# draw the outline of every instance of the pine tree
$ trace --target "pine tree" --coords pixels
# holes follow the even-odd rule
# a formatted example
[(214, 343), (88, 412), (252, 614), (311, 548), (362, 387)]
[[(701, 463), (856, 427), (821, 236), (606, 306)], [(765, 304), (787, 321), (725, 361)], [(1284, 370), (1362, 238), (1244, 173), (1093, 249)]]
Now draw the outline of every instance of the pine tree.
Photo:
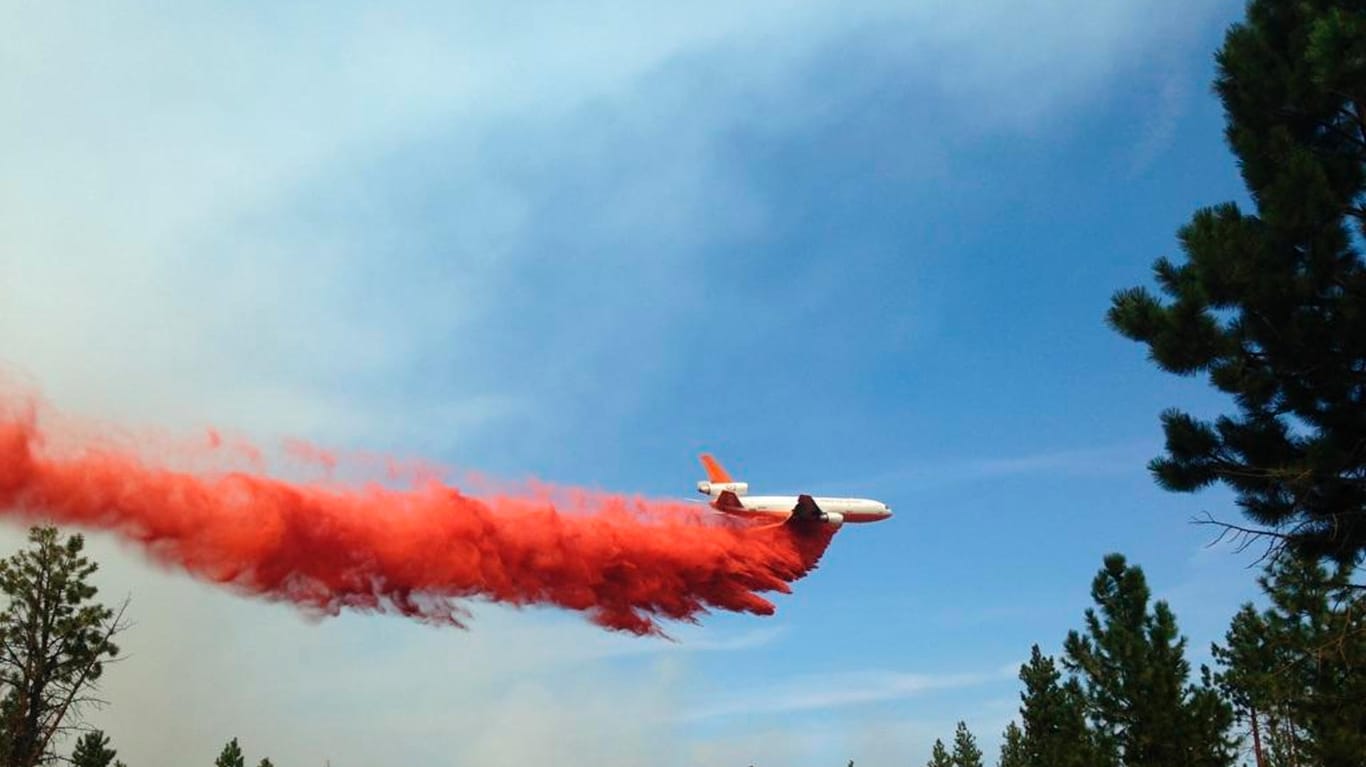
[(1272, 605), (1261, 614), (1248, 604), (1233, 618), (1224, 646), (1215, 645), (1213, 651), (1222, 668), (1217, 678), (1251, 728), (1255, 720), (1267, 767), (1298, 765), (1337, 767), (1360, 764), (1361, 754), (1366, 753), (1366, 597), (1350, 586), (1348, 573), (1342, 568), (1331, 574), (1318, 563), (1287, 556), (1271, 563), (1260, 581)]
[(115, 749), (108, 748), (109, 739), (102, 731), (96, 730), (84, 734), (77, 742), (71, 758), (71, 767), (108, 767), (114, 760), (116, 753)]
[(1087, 726), (1084, 695), (1075, 679), (1061, 683), (1061, 675), (1052, 657), (1043, 655), (1038, 646), (1033, 645), (1029, 662), (1021, 667), (1020, 678), (1025, 686), (1021, 695), (1022, 741), (1026, 767), (1095, 767), (1113, 762), (1104, 757), (1105, 752)]
[(952, 756), (952, 762), (955, 767), (983, 767), (982, 753), (969, 729), (963, 721), (959, 721), (956, 728)]
[(244, 758), (241, 750), (238, 744), (237, 738), (234, 738), (226, 744), (218, 757), (215, 761), (215, 767), (244, 767)]
[(931, 760), (927, 763), (927, 767), (953, 767), (954, 763), (948, 751), (941, 740), (936, 739), (932, 748)]
[(1283, 648), (1270, 635), (1266, 620), (1248, 603), (1234, 617), (1226, 635), (1227, 647), (1214, 645), (1211, 652), (1223, 668), (1216, 676), (1216, 680), (1233, 706), (1238, 720), (1246, 725), (1246, 739), (1250, 741), (1255, 763), (1261, 767), (1289, 767), (1297, 750), (1292, 742), (1299, 740), (1287, 702), (1295, 694), (1287, 685), (1289, 676), (1277, 673), (1283, 662)]
[(1086, 634), (1070, 631), (1065, 643), (1064, 666), (1083, 677), (1087, 711), (1101, 738), (1125, 767), (1184, 765), (1191, 767), (1222, 767), (1232, 764), (1236, 752), (1228, 735), (1233, 713), (1205, 672), (1201, 685), (1188, 684), (1190, 668), (1184, 657), (1186, 640), (1178, 634), (1176, 620), (1165, 602), (1159, 601), (1149, 610), (1150, 593), (1141, 568), (1128, 566), (1121, 554), (1110, 554), (1094, 580), (1091, 593), (1100, 611), (1088, 608), (1085, 614)]
[(1366, 548), (1366, 360), (1366, 267), (1357, 248), (1366, 232), (1366, 11), (1359, 2), (1336, 0), (1252, 0), (1245, 21), (1231, 27), (1218, 54), (1216, 88), (1226, 113), (1226, 134), (1256, 208), (1251, 214), (1230, 203), (1198, 211), (1178, 235), (1185, 263), (1159, 259), (1154, 268), (1166, 305), (1142, 287), (1117, 292), (1106, 319), (1119, 333), (1147, 345), (1152, 360), (1163, 370), (1181, 375), (1207, 374), (1212, 385), (1233, 398), (1238, 413), (1206, 422), (1173, 408), (1162, 415), (1167, 454), (1149, 464), (1160, 485), (1171, 491), (1193, 492), (1220, 481), (1230, 487), (1258, 533), (1310, 556), (1357, 562)]
[(88, 581), (99, 566), (82, 555), (84, 540), (79, 534), (60, 540), (55, 527), (34, 527), (27, 536), (31, 546), (0, 562), (0, 590), (9, 600), (0, 617), (0, 716), (0, 763), (8, 767), (25, 767), (57, 759), (51, 748), (56, 736), (80, 720), (81, 708), (95, 700), (90, 696), (101, 676), (104, 662), (119, 652), (112, 639), (122, 628), (122, 609), (116, 612), (94, 600), (98, 590)]
[(1015, 723), (1011, 721), (1004, 730), (997, 767), (1028, 767), (1029, 763), (1023, 732)]

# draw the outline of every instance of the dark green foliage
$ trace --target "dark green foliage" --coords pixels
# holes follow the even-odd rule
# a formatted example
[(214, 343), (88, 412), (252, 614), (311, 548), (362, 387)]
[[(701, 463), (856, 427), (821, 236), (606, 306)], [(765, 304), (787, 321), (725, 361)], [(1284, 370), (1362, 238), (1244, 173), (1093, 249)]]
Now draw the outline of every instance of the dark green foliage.
[(1206, 374), (1212, 385), (1231, 396), (1238, 412), (1205, 422), (1173, 408), (1162, 415), (1167, 454), (1149, 464), (1159, 483), (1171, 491), (1192, 492), (1221, 481), (1235, 491), (1240, 508), (1264, 531), (1304, 554), (1356, 563), (1366, 551), (1366, 335), (1366, 271), (1358, 247), (1366, 228), (1366, 13), (1361, 3), (1320, 0), (1252, 0), (1245, 22), (1232, 26), (1217, 57), (1216, 89), (1226, 110), (1226, 137), (1235, 153), (1257, 212), (1251, 215), (1230, 203), (1198, 211), (1178, 235), (1185, 262), (1156, 261), (1156, 279), (1166, 303), (1142, 287), (1117, 292), (1106, 319), (1120, 333), (1147, 345), (1152, 360), (1164, 370), (1181, 375)]
[(1280, 673), (1286, 649), (1270, 635), (1264, 617), (1248, 603), (1235, 615), (1226, 636), (1227, 646), (1213, 645), (1213, 655), (1223, 668), (1216, 676), (1217, 681), (1234, 708), (1239, 720), (1247, 726), (1247, 737), (1262, 753), (1267, 767), (1285, 767), (1298, 761), (1293, 757), (1303, 750), (1302, 734), (1291, 710), (1290, 701), (1297, 697), (1291, 675)]
[(71, 758), (72, 767), (108, 767), (114, 760), (116, 753), (115, 749), (108, 748), (109, 739), (102, 731), (96, 730), (84, 734), (77, 742)]
[(37, 764), (55, 759), (51, 746), (55, 736), (78, 718), (81, 705), (91, 702), (90, 693), (102, 674), (103, 661), (117, 655), (117, 647), (109, 640), (121, 627), (113, 610), (93, 601), (98, 591), (88, 580), (99, 566), (82, 555), (83, 538), (78, 534), (61, 541), (55, 528), (42, 527), (29, 530), (29, 547), (0, 562), (0, 589), (9, 601), (0, 618), (0, 684), (4, 696), (0, 708), (3, 736), (0, 740), (0, 763), (7, 767)]
[[(262, 758), (258, 766), (259, 767), (273, 767), (273, 763), (267, 758)], [(852, 767), (852, 760), (850, 763), (851, 767)]]
[(958, 721), (956, 728), (952, 756), (952, 762), (955, 767), (983, 767), (982, 753), (976, 742), (975, 737), (971, 734), (964, 721)]
[(1099, 609), (1086, 609), (1086, 634), (1073, 631), (1066, 637), (1064, 665), (1082, 677), (1088, 714), (1105, 752), (1118, 757), (1118, 763), (1127, 767), (1178, 765), (1193, 767), (1221, 767), (1233, 763), (1234, 748), (1228, 736), (1233, 713), (1205, 673), (1200, 685), (1189, 684), (1190, 668), (1184, 657), (1186, 640), (1179, 636), (1176, 621), (1165, 602), (1159, 601), (1149, 610), (1150, 593), (1141, 568), (1127, 566), (1123, 555), (1113, 554), (1105, 557), (1104, 566), (1093, 581), (1091, 594)]
[(937, 739), (935, 740), (932, 750), (931, 758), (927, 764), (927, 767), (954, 767), (953, 761), (948, 751), (941, 740)]
[(1021, 695), (1023, 763), (1029, 767), (1096, 767), (1110, 762), (1100, 757), (1102, 753), (1086, 723), (1085, 698), (1079, 685), (1073, 678), (1064, 683), (1052, 657), (1044, 656), (1036, 644), (1032, 649), (1030, 661), (1021, 667), (1020, 676), (1025, 688)]
[(1286, 557), (1272, 563), (1260, 581), (1272, 604), (1260, 614), (1249, 603), (1234, 617), (1224, 645), (1212, 648), (1222, 668), (1217, 678), (1250, 729), (1255, 716), (1268, 766), (1313, 765), (1320, 767), (1359, 766), (1366, 751), (1366, 595), (1350, 587), (1348, 573), (1341, 569), (1331, 574), (1315, 562)]
[(1027, 755), (1023, 732), (1015, 723), (1011, 721), (1004, 730), (997, 767), (1028, 767), (1029, 762)]
[(214, 763), (215, 767), (244, 767), (244, 757), (235, 737), (227, 743)]

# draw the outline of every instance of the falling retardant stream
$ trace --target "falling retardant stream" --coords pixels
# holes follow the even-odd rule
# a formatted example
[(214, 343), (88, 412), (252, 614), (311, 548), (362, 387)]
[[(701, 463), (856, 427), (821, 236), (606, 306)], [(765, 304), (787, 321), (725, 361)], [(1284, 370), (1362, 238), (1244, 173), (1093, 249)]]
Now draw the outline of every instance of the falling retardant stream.
[[(775, 608), (762, 592), (790, 593), (790, 584), (814, 568), (834, 534), (827, 526), (760, 525), (727, 519), (695, 505), (560, 488), (468, 495), (432, 477), (417, 477), (400, 489), (380, 484), (346, 485), (331, 481), (291, 482), (254, 470), (173, 468), (174, 460), (149, 461), (135, 440), (78, 435), (66, 420), (54, 428), (34, 395), (0, 394), (0, 514), (18, 522), (47, 522), (113, 533), (138, 547), (155, 562), (250, 596), (290, 602), (310, 613), (334, 615), (343, 609), (396, 613), (427, 622), (460, 626), (468, 615), (460, 601), (470, 599), (521, 606), (551, 605), (583, 612), (597, 625), (638, 634), (664, 634), (659, 619), (690, 621), (713, 609), (769, 615)], [(218, 434), (211, 432), (207, 447), (176, 449), (196, 459), (222, 448)]]

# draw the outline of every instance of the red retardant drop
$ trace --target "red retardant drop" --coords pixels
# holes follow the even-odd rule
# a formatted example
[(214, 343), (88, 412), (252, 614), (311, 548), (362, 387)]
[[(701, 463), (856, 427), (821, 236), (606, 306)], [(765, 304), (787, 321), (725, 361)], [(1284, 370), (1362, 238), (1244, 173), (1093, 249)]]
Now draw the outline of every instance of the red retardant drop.
[[(411, 488), (294, 483), (252, 471), (179, 470), (150, 464), (134, 449), (91, 439), (51, 449), (32, 402), (10, 399), (0, 410), (0, 515), (27, 522), (41, 521), (107, 531), (139, 546), (152, 560), (247, 595), (290, 602), (313, 614), (334, 615), (343, 609), (397, 613), (427, 622), (460, 626), (467, 615), (458, 600), (477, 599), (512, 605), (551, 605), (581, 611), (600, 626), (640, 634), (663, 634), (658, 619), (691, 621), (711, 609), (769, 615), (775, 608), (761, 593), (790, 591), (790, 584), (814, 568), (834, 535), (828, 526), (759, 525), (731, 522), (689, 504), (571, 490), (468, 496), (430, 476), (418, 477)], [(223, 440), (210, 431), (209, 449), (217, 449)]]

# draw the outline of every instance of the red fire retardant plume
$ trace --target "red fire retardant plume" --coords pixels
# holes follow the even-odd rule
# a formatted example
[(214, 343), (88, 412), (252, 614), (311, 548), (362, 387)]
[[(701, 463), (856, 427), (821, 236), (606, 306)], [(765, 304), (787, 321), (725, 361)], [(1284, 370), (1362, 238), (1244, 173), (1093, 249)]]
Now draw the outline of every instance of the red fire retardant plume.
[[(0, 410), (0, 514), (26, 521), (41, 520), (112, 532), (138, 545), (155, 561), (246, 594), (293, 603), (310, 612), (334, 615), (344, 608), (403, 614), (423, 621), (460, 626), (467, 615), (456, 600), (474, 598), (515, 605), (552, 605), (582, 611), (600, 626), (642, 634), (661, 634), (658, 618), (692, 621), (711, 608), (769, 615), (775, 608), (761, 592), (790, 592), (790, 584), (813, 569), (833, 535), (828, 528), (732, 524), (692, 505), (561, 491), (558, 503), (537, 494), (472, 497), (428, 477), (405, 489), (292, 483), (253, 472), (185, 471), (150, 465), (133, 450), (94, 439), (53, 448), (31, 404)], [(222, 440), (213, 432), (210, 445), (218, 449)]]

